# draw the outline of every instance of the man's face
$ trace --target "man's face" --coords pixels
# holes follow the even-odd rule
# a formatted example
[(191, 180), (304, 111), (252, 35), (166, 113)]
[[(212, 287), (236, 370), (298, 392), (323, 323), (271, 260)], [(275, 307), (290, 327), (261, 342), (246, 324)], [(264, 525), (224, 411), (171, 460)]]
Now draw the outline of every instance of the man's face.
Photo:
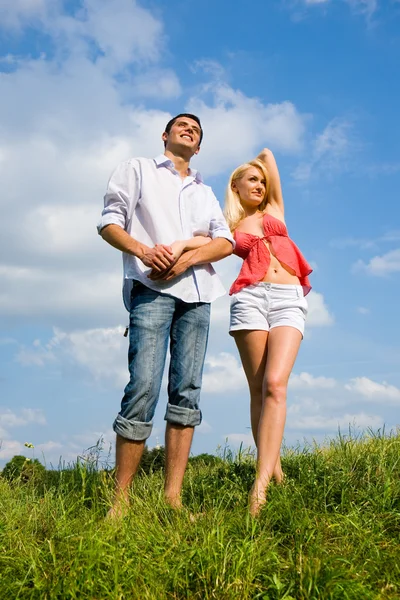
[(182, 147), (187, 148), (188, 154), (193, 155), (199, 153), (200, 136), (201, 132), (200, 127), (196, 121), (187, 117), (183, 117), (177, 119), (172, 126), (169, 133), (164, 132), (162, 136), (163, 141), (166, 142), (166, 150), (172, 150), (178, 147), (182, 150)]

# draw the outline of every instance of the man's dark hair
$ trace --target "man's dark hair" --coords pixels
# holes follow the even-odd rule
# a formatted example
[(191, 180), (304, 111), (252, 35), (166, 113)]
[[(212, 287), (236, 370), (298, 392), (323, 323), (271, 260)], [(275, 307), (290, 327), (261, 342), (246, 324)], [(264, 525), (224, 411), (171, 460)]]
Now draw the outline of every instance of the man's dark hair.
[[(170, 120), (167, 124), (165, 128), (165, 133), (169, 134), (172, 127), (176, 120), (180, 119), (182, 117), (186, 117), (191, 119), (198, 123), (198, 124), (200, 128), (200, 138), (199, 145), (201, 144), (203, 137), (203, 132), (200, 120), (196, 115), (188, 113), (181, 113), (176, 116)], [(163, 144), (166, 145), (166, 143)]]

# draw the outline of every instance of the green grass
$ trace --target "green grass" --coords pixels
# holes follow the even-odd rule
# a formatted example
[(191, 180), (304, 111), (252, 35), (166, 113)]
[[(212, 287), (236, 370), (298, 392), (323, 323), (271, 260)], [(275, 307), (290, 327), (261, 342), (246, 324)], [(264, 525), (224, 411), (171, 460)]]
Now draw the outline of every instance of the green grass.
[[(140, 600), (185, 599), (277, 599), (398, 599), (400, 593), (400, 434), (388, 436), (365, 436), (359, 439), (338, 438), (325, 447), (315, 446), (296, 451), (285, 450), (283, 464), (287, 478), (284, 486), (270, 486), (268, 503), (257, 520), (250, 519), (246, 511), (247, 496), (254, 474), (254, 460), (245, 454), (233, 456), (229, 453), (210, 464), (200, 459), (189, 464), (184, 487), (184, 500), (187, 510), (177, 514), (166, 507), (162, 499), (162, 474), (161, 470), (137, 477), (132, 494), (132, 505), (128, 516), (118, 524), (104, 520), (112, 495), (111, 475), (78, 464), (68, 470), (10, 482), (0, 477), (0, 599), (136, 599)], [(190, 513), (200, 515), (193, 524)]]

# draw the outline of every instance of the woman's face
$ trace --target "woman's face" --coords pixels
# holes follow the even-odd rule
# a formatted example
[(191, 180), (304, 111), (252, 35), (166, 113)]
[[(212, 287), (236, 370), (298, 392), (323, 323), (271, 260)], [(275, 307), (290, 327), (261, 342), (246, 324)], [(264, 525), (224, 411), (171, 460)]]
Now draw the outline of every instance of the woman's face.
[(240, 198), (241, 204), (245, 207), (253, 208), (259, 206), (265, 198), (266, 190), (266, 182), (264, 176), (261, 171), (255, 167), (249, 167), (240, 179), (235, 180), (232, 184), (232, 189), (237, 192)]

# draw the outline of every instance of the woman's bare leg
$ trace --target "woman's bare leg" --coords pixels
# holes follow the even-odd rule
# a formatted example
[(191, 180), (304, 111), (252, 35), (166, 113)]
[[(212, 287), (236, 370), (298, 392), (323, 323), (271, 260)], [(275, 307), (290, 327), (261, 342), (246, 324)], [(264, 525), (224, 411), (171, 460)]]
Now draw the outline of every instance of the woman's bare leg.
[(256, 515), (265, 502), (266, 490), (272, 476), (280, 466), (278, 462), (286, 418), (286, 397), (288, 380), (296, 359), (302, 338), (301, 334), (297, 329), (287, 326), (273, 328), (269, 333), (268, 342), (268, 349), (263, 387), (264, 400), (260, 417), (257, 441), (257, 470), (256, 479), (251, 493), (250, 508), (252, 514)]
[[(258, 446), (258, 435), (260, 419), (263, 403), (263, 383), (265, 376), (265, 371), (267, 358), (268, 336), (268, 332), (259, 330), (241, 330), (234, 333), (234, 337), (249, 386), (250, 396), (250, 407), (251, 425), (253, 436), (256, 446)], [(273, 474), (278, 483), (282, 482), (283, 476), (280, 460), (279, 456)]]

